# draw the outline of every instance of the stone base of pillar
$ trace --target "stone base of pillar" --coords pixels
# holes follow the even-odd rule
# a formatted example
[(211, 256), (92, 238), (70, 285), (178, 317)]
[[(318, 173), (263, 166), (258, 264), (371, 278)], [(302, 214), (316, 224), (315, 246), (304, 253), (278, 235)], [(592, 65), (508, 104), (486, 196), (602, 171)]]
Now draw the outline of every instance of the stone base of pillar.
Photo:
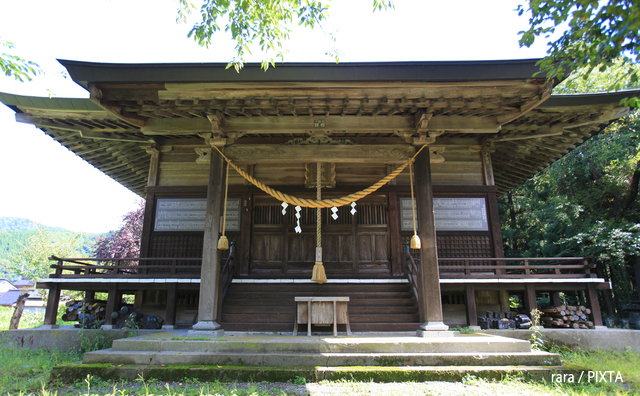
[(189, 336), (197, 336), (221, 337), (224, 335), (224, 331), (218, 323), (214, 321), (200, 321), (192, 326), (192, 330), (187, 331)]
[(594, 326), (594, 329), (597, 330), (606, 330), (609, 328), (606, 326)]
[(417, 330), (417, 337), (432, 338), (453, 337), (456, 335), (453, 331), (434, 331), (430, 330), (428, 331), (420, 329), (421, 330)]
[(48, 330), (59, 329), (59, 325), (43, 325), (39, 327), (39, 329)]
[(219, 329), (217, 330), (189, 330), (187, 334), (191, 337), (207, 337), (216, 338), (224, 336), (224, 331), (223, 329)]
[(162, 330), (175, 330), (175, 326), (173, 325), (163, 325), (162, 328)]
[(102, 330), (112, 330), (114, 328), (113, 325), (103, 325), (99, 328)]
[(419, 330), (417, 332), (417, 336), (422, 337), (453, 337), (455, 332), (448, 331), (449, 327), (442, 322), (426, 322), (421, 325)]

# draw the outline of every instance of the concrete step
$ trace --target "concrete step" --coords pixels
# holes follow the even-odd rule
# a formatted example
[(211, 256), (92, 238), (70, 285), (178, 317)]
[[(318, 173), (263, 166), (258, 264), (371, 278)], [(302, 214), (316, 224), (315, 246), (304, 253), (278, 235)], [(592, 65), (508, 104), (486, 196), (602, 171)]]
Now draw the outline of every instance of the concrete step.
[(115, 340), (111, 351), (124, 353), (139, 352), (155, 353), (160, 352), (177, 352), (250, 354), (307, 353), (367, 354), (440, 353), (472, 353), (476, 354), (493, 353), (523, 353), (531, 351), (529, 342), (510, 338), (482, 335), (466, 335), (426, 338), (414, 336), (311, 336), (270, 335), (260, 334), (229, 334), (216, 339), (205, 337), (193, 337), (182, 331), (176, 331)]
[(308, 353), (304, 352), (290, 353), (261, 353), (242, 353), (202, 351), (195, 352), (163, 351), (158, 352), (136, 351), (115, 351), (111, 349), (84, 354), (82, 364), (110, 364), (148, 365), (217, 365), (263, 367), (299, 366), (304, 367), (314, 366), (322, 367), (361, 366), (492, 366), (557, 366), (561, 364), (559, 355), (544, 352), (470, 353)]
[(284, 382), (298, 380), (302, 378), (309, 382), (316, 382), (324, 380), (338, 381), (391, 382), (412, 381), (416, 382), (433, 381), (441, 381), (458, 382), (470, 375), (479, 378), (498, 381), (504, 378), (519, 378), (525, 381), (552, 381), (551, 374), (573, 374), (577, 379), (580, 375), (580, 370), (553, 366), (442, 366), (436, 367), (422, 366), (400, 367), (257, 367), (202, 366), (160, 366), (138, 365), (69, 364), (53, 367), (51, 378), (65, 383), (82, 382), (88, 375), (105, 380), (134, 380), (152, 378), (162, 381), (180, 381), (187, 377), (201, 381), (240, 382)]

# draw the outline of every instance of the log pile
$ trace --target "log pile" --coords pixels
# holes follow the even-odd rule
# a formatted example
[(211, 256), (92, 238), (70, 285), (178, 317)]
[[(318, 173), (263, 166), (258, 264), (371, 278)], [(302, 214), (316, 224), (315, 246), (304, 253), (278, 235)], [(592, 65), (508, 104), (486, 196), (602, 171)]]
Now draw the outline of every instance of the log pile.
[[(71, 300), (66, 303), (66, 311), (62, 316), (62, 320), (67, 321), (77, 321), (75, 327), (87, 329), (94, 329), (99, 328), (105, 323), (106, 307), (106, 301), (102, 300)], [(146, 315), (136, 311), (132, 306), (126, 305), (122, 305), (119, 310), (111, 313), (111, 317), (113, 320), (113, 327), (117, 329), (123, 328), (132, 329), (142, 328), (145, 329), (161, 329), (165, 319), (156, 315)]]
[(542, 315), (540, 319), (542, 325), (546, 328), (562, 328), (585, 329), (593, 329), (594, 325), (593, 321), (589, 320), (589, 315), (591, 314), (591, 310), (583, 306), (577, 306), (559, 305), (561, 306), (549, 307), (541, 309)]
[(67, 321), (77, 321), (76, 327), (81, 327), (86, 329), (99, 328), (104, 322), (106, 307), (106, 301), (102, 300), (71, 300), (66, 303), (66, 311), (62, 316), (62, 320)]

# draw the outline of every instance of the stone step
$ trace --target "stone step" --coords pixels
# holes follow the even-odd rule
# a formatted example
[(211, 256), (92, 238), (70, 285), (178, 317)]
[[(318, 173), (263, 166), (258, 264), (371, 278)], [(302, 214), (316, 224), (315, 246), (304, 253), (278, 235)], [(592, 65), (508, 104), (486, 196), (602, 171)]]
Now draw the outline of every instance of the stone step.
[(381, 366), (387, 367), (412, 366), (552, 366), (561, 365), (559, 355), (543, 352), (475, 353), (249, 353), (207, 352), (203, 351), (193, 352), (164, 351), (160, 352), (132, 351), (115, 351), (109, 350), (85, 353), (82, 364), (102, 364), (106, 363), (117, 364), (146, 365), (219, 365), (237, 366), (286, 367), (297, 366), (308, 367)]
[[(291, 333), (293, 329), (293, 322), (287, 323), (260, 323), (248, 322), (221, 322), (222, 328), (227, 331), (248, 332), (263, 332), (286, 333)], [(410, 332), (414, 334), (421, 324), (417, 322), (405, 323), (401, 322), (393, 323), (355, 323), (351, 322), (351, 330), (354, 332)], [(313, 326), (312, 331), (315, 333), (319, 332), (326, 333), (330, 332), (330, 327), (324, 326)], [(338, 325), (338, 329), (339, 333), (346, 333), (345, 325)], [(306, 333), (306, 325), (299, 325), (300, 332)]]
[[(241, 304), (231, 305), (226, 305), (224, 310), (225, 314), (259, 313), (278, 313), (295, 314), (295, 307), (293, 304), (280, 306), (272, 305), (263, 305), (259, 303), (242, 305)], [(348, 309), (350, 315), (375, 314), (388, 309), (388, 307), (380, 306), (356, 306), (350, 305)], [(396, 306), (390, 314), (401, 314), (405, 313), (412, 314), (416, 313), (416, 307), (412, 306)]]
[[(236, 306), (257, 305), (262, 306), (272, 306), (295, 307), (293, 298), (290, 296), (286, 298), (282, 298), (279, 296), (275, 296), (275, 298), (264, 299), (257, 301), (252, 298), (248, 298), (244, 295), (245, 298), (238, 297), (231, 299), (225, 298), (224, 307), (228, 308)], [(375, 306), (386, 307), (410, 306), (417, 310), (417, 306), (415, 299), (399, 298), (377, 298), (373, 299), (358, 299), (349, 301), (349, 310), (353, 307)]]
[(152, 378), (162, 381), (182, 381), (187, 374), (189, 378), (200, 381), (241, 382), (292, 382), (303, 378), (308, 382), (318, 382), (324, 380), (336, 381), (391, 382), (411, 381), (415, 382), (438, 381), (459, 382), (470, 375), (480, 379), (500, 381), (505, 378), (519, 378), (525, 381), (552, 381), (552, 374), (558, 375), (571, 374), (577, 379), (580, 375), (580, 370), (554, 366), (459, 366), (361, 367), (245, 367), (217, 365), (211, 366), (159, 366), (139, 365), (69, 364), (56, 366), (52, 370), (51, 378), (67, 383), (82, 382), (88, 375), (105, 380), (126, 380), (133, 381), (142, 378)]
[[(463, 335), (448, 337), (423, 338), (414, 336), (410, 337), (377, 337), (357, 336), (343, 337), (321, 336), (299, 336), (252, 334), (226, 335), (217, 339), (206, 337), (198, 338), (189, 336), (184, 332), (169, 332), (130, 338), (114, 340), (112, 351), (125, 353), (134, 352), (154, 353), (160, 351), (166, 352), (223, 353), (248, 354), (309, 353), (343, 353), (391, 353), (472, 353), (476, 354), (493, 353), (519, 353), (530, 352), (530, 343), (527, 341), (494, 336), (477, 335)], [(307, 329), (299, 329), (304, 335)]]

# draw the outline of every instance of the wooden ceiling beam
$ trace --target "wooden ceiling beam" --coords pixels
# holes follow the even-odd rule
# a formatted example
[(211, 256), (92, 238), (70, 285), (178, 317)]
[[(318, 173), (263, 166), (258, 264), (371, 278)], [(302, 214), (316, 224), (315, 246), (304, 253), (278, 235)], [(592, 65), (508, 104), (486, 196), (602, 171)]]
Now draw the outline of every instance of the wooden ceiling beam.
[[(312, 117), (288, 117), (251, 117), (225, 118), (223, 125), (224, 132), (242, 132), (248, 134), (291, 133), (302, 133), (315, 130), (332, 131), (345, 131), (355, 133), (385, 132), (393, 132), (402, 131), (415, 133), (416, 129), (416, 122), (413, 116), (383, 117), (366, 117), (346, 116)], [(500, 130), (495, 117), (433, 116), (428, 122), (428, 129), (436, 131), (447, 131), (467, 133), (496, 133)], [(212, 133), (212, 124), (207, 118), (192, 118), (190, 119), (166, 119), (162, 120), (148, 119), (141, 131), (147, 135)], [(324, 120), (324, 127), (315, 126), (314, 120)]]

